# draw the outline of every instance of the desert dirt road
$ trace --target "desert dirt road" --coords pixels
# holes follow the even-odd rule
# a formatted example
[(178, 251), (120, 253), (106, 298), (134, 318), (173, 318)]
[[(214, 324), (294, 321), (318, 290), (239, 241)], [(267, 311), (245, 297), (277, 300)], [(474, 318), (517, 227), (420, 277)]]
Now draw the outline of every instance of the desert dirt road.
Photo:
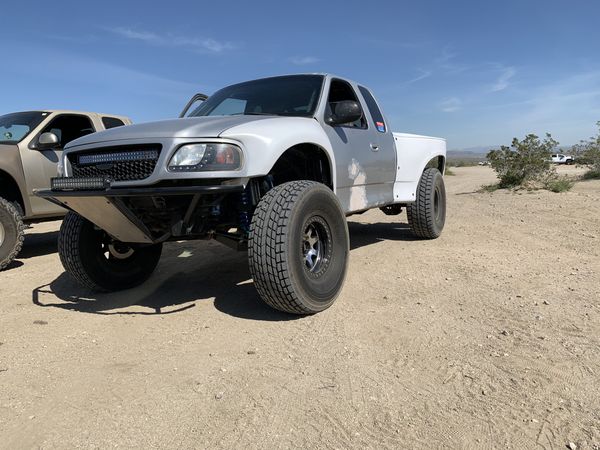
[(121, 293), (101, 296), (77, 287), (64, 273), (56, 253), (57, 223), (41, 224), (28, 231), (25, 248), (18, 262), (0, 276), (0, 448), (313, 448), (336, 449), (361, 448), (563, 448), (571, 442), (582, 448), (599, 448), (600, 438), (600, 181), (579, 182), (569, 193), (557, 194), (545, 191), (474, 193), (477, 188), (495, 179), (491, 168), (455, 168), (456, 176), (445, 178), (449, 194), (447, 225), (441, 238), (433, 241), (414, 240), (407, 229), (405, 213), (391, 218), (376, 210), (350, 218), (351, 260), (345, 288), (331, 309), (307, 318), (274, 312), (261, 303), (250, 279), (245, 256), (212, 242), (168, 244), (156, 273), (145, 286)]

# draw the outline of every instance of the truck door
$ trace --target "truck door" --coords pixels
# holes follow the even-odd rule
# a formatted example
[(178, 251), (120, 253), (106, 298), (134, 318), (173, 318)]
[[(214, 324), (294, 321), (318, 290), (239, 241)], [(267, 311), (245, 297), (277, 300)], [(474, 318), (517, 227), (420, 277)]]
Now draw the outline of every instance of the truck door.
[[(352, 86), (346, 81), (333, 78), (330, 83), (325, 110), (324, 129), (330, 140), (336, 159), (336, 176), (338, 197), (347, 211), (357, 211), (393, 201), (393, 184), (395, 176), (395, 156), (393, 146), (383, 145), (378, 132), (365, 107), (365, 103), (360, 100)], [(359, 102), (363, 111), (363, 116), (355, 122), (341, 125), (328, 125), (327, 120), (333, 109), (332, 104), (349, 100)]]
[[(396, 175), (397, 154), (393, 135), (375, 99), (369, 90), (362, 86), (358, 86), (361, 95), (367, 107), (370, 117), (369, 126), (373, 127), (377, 132), (376, 142), (378, 146), (378, 153), (385, 163), (385, 168), (382, 169), (382, 183), (394, 183)], [(391, 164), (393, 160), (396, 164)]]
[[(54, 214), (61, 211), (56, 205), (33, 195), (33, 189), (48, 189), (50, 185), (50, 178), (57, 176), (57, 164), (62, 155), (63, 148), (68, 143), (78, 138), (97, 131), (89, 117), (78, 114), (58, 114), (45, 123), (29, 143), (27, 147), (21, 149), (21, 155), (28, 193), (34, 215)], [(55, 149), (39, 150), (37, 144), (40, 135), (47, 132), (52, 132), (58, 137), (59, 143)]]

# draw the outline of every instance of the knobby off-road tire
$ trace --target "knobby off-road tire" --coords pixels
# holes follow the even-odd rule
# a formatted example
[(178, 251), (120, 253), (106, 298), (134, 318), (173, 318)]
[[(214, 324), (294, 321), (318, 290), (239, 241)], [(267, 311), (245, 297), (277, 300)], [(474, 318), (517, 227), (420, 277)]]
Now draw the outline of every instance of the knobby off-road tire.
[(24, 226), (21, 215), (13, 203), (9, 202), (5, 199), (0, 197), (0, 270), (5, 269), (16, 257), (22, 248), (24, 237)]
[(60, 229), (58, 243), (58, 250), (61, 261), (66, 271), (82, 285), (94, 290), (107, 292), (125, 289), (139, 285), (151, 275), (159, 261), (162, 249), (162, 244), (143, 246), (125, 244), (113, 241), (104, 231), (98, 229), (89, 221), (73, 212), (69, 212), (65, 217)]
[(311, 314), (319, 312), (331, 306), (342, 288), (346, 273), (349, 251), (348, 229), (344, 213), (334, 193), (324, 185), (313, 181), (292, 181), (273, 188), (259, 202), (252, 218), (249, 240), (249, 267), (256, 287), (262, 299), (270, 306), (281, 311), (298, 314)]
[(439, 170), (435, 168), (428, 168), (423, 172), (417, 188), (416, 197), (416, 201), (408, 205), (407, 209), (408, 223), (414, 235), (421, 238), (432, 239), (439, 237), (444, 227), (446, 212), (446, 195), (443, 177)]

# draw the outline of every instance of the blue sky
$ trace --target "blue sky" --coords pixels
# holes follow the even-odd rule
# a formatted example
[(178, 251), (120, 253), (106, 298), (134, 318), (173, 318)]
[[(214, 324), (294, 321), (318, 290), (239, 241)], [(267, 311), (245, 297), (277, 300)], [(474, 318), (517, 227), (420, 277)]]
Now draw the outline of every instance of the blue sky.
[(593, 134), (600, 115), (599, 1), (591, 0), (417, 1), (300, 1), (180, 2), (118, 1), (91, 2), (57, 1), (40, 4), (31, 1), (13, 2), (9, 8), (2, 6), (3, 24), (0, 31), (4, 52), (0, 75), (2, 90), (0, 114), (19, 110), (49, 108), (70, 108), (128, 115), (137, 122), (174, 117), (195, 91), (210, 94), (224, 85), (257, 77), (299, 72), (332, 72), (362, 82), (374, 90), (394, 130), (447, 137), (449, 149), (509, 143), (513, 136), (550, 132), (563, 144), (572, 144)]

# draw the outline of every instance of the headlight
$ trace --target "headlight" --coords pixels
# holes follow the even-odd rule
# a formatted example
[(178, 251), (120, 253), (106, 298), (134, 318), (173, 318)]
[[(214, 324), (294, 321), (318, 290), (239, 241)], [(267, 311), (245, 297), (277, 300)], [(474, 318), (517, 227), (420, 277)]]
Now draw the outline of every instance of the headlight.
[(226, 143), (205, 143), (203, 144), (190, 144), (184, 145), (177, 150), (170, 160), (168, 168), (173, 171), (213, 171), (236, 170), (241, 168), (241, 149), (235, 145)]

